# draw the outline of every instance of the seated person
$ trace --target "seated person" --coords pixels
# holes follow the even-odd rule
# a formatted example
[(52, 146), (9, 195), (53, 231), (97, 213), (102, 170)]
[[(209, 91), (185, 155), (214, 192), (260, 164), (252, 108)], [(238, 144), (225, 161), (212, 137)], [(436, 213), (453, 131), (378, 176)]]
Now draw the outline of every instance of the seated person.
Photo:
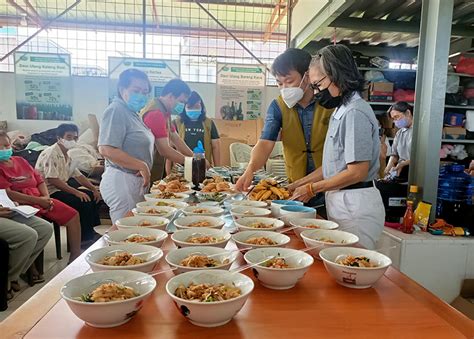
[[(51, 224), (41, 218), (34, 216), (27, 218), (19, 215), (4, 207), (0, 207), (0, 238), (5, 240), (9, 246), (9, 261), (8, 280), (9, 282), (7, 298), (13, 298), (13, 291), (20, 291), (20, 286), (18, 280), (20, 274), (25, 273), (45, 247), (49, 240), (53, 232), (53, 228)], [(43, 282), (45, 279), (37, 274), (33, 279), (33, 282), (38, 283)]]
[(406, 102), (400, 101), (390, 107), (388, 111), (389, 116), (394, 120), (395, 126), (399, 129), (395, 136), (391, 150), (390, 158), (385, 171), (385, 175), (389, 175), (392, 171), (396, 177), (408, 178), (408, 166), (410, 163), (410, 158), (413, 127), (413, 115), (411, 107)]
[[(61, 124), (57, 129), (57, 142), (43, 151), (39, 157), (35, 167), (45, 179), (51, 197), (61, 201), (75, 209), (79, 213), (81, 225), (81, 236), (83, 241), (91, 242), (94, 239), (95, 233), (93, 228), (100, 224), (98, 204), (102, 198), (98, 190), (78, 169), (71, 166), (71, 160), (67, 153), (69, 149), (75, 147), (78, 136), (78, 129), (76, 125), (72, 124)], [(86, 189), (77, 189), (68, 184), (68, 181), (73, 178)]]
[(9, 270), (9, 248), (8, 244), (4, 239), (0, 238), (0, 312), (7, 310), (8, 306), (7, 301), (14, 297), (8, 290), (9, 290), (8, 272)]
[(67, 236), (71, 253), (70, 262), (80, 255), (80, 247), (81, 239), (80, 228), (81, 226), (78, 212), (71, 207), (58, 200), (50, 198), (48, 190), (41, 175), (35, 170), (31, 166), (25, 159), (15, 156), (11, 156), (12, 150), (9, 138), (5, 132), (0, 132), (0, 189), (5, 189), (10, 199), (24, 205), (30, 205), (40, 209), (36, 216), (43, 217), (48, 220), (67, 227)]

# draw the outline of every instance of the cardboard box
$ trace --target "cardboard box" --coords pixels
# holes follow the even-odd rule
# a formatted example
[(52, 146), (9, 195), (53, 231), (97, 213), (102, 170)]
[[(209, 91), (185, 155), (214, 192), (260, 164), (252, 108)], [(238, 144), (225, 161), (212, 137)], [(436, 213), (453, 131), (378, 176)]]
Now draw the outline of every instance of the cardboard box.
[(394, 86), (393, 83), (387, 82), (372, 82), (369, 86), (369, 96), (371, 101), (393, 101), (393, 90)]
[(217, 119), (213, 119), (216, 126), (221, 137), (232, 138), (241, 140), (245, 140), (243, 142), (251, 145), (255, 145), (260, 137), (261, 131), (263, 127), (263, 119), (251, 120), (237, 120), (239, 121)]
[(231, 165), (230, 158), (230, 144), (238, 142), (243, 143), (247, 143), (247, 140), (234, 138), (224, 137), (221, 136), (220, 140), (221, 146), (221, 152), (220, 150), (221, 156), (221, 166), (229, 166)]
[(453, 307), (474, 321), (474, 279), (465, 279), (463, 283), (460, 294), (451, 304), (452, 308)]
[(466, 129), (462, 127), (444, 127), (443, 130), (443, 138), (448, 139), (465, 139), (466, 135)]

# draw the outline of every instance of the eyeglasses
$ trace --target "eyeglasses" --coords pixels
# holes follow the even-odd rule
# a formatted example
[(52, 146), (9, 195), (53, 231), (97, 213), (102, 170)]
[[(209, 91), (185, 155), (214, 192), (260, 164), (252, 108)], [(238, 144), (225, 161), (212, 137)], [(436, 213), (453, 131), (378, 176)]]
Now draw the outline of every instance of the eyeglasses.
[(321, 82), (326, 78), (328, 77), (326, 76), (323, 77), (323, 78), (316, 82), (310, 84), (310, 86), (313, 90), (317, 90), (319, 92), (321, 91), (320, 86)]

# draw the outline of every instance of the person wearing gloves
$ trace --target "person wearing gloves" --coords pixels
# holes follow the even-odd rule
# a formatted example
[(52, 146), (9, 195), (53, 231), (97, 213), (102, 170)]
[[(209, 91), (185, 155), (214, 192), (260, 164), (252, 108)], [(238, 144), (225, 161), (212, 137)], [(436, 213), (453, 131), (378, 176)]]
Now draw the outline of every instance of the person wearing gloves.
[[(78, 127), (73, 124), (61, 124), (56, 128), (57, 142), (43, 151), (38, 158), (36, 165), (36, 169), (42, 176), (45, 180), (50, 197), (59, 200), (73, 208), (79, 213), (81, 225), (81, 235), (82, 241), (90, 242), (94, 240), (95, 234), (94, 227), (100, 224), (99, 211), (98, 205), (102, 198), (99, 191), (78, 169), (71, 166), (71, 160), (67, 153), (68, 150), (75, 147), (78, 137)], [(78, 189), (74, 188), (71, 182), (67, 182), (73, 178), (81, 186), (87, 189)]]
[(142, 71), (135, 69), (129, 69), (122, 72), (119, 77), (117, 95), (105, 110), (100, 126), (98, 143), (99, 151), (105, 159), (105, 171), (102, 177), (100, 188), (104, 201), (109, 207), (110, 216), (113, 223), (127, 214), (138, 202), (143, 201), (150, 184), (150, 172), (153, 164), (154, 144), (154, 136), (142, 120), (139, 113), (148, 102), (151, 85), (147, 75)]
[(197, 146), (199, 140), (204, 142), (205, 155), (208, 162), (213, 164), (215, 166), (220, 166), (220, 141), (218, 131), (213, 121), (206, 116), (207, 111), (203, 101), (199, 94), (193, 90), (188, 99), (184, 110), (174, 122), (177, 132), (181, 139), (185, 141), (186, 145), (192, 150)]
[(322, 166), (310, 175), (312, 182), (296, 188), (291, 199), (307, 201), (319, 192), (325, 192), (328, 219), (337, 222), (341, 229), (358, 235), (360, 244), (369, 249), (373, 249), (383, 230), (385, 216), (384, 207), (380, 193), (373, 183), (378, 174), (380, 145), (379, 126), (371, 106), (361, 98), (360, 93), (364, 88), (364, 81), (358, 70), (350, 49), (343, 45), (331, 45), (324, 48), (312, 60), (309, 71), (309, 78), (316, 97), (323, 102), (332, 101), (338, 106), (331, 117), (325, 141)]
[(166, 159), (175, 163), (184, 164), (184, 160), (186, 156), (192, 157), (193, 152), (179, 136), (171, 122), (171, 115), (178, 115), (182, 113), (191, 91), (188, 85), (180, 79), (171, 79), (163, 88), (159, 97), (152, 100), (146, 106), (140, 113), (145, 124), (151, 131), (155, 138), (155, 145), (160, 157), (156, 157), (152, 174), (152, 181), (160, 179), (164, 176), (165, 162)]
[(236, 183), (236, 190), (245, 191), (251, 185), (254, 172), (262, 168), (268, 159), (280, 134), (283, 145), (287, 178), (291, 181), (290, 189), (294, 189), (301, 184), (305, 184), (306, 176), (321, 166), (324, 141), (328, 127), (329, 119), (335, 106), (330, 100), (324, 102), (315, 99), (309, 80), (308, 69), (312, 56), (307, 52), (299, 49), (289, 48), (275, 59), (272, 65), (272, 72), (276, 79), (281, 95), (271, 103), (268, 109), (262, 133), (260, 139), (252, 150), (250, 161), (246, 170)]
[(395, 126), (399, 129), (395, 136), (391, 150), (389, 161), (385, 170), (385, 175), (389, 175), (392, 171), (398, 177), (408, 178), (408, 167), (410, 163), (410, 158), (412, 138), (413, 128), (413, 115), (411, 107), (407, 102), (399, 101), (390, 107), (387, 113), (393, 119)]

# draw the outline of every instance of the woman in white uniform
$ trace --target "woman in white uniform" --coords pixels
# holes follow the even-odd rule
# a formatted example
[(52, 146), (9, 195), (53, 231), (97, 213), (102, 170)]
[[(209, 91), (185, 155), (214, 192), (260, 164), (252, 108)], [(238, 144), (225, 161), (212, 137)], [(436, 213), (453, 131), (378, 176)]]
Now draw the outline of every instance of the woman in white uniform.
[(101, 181), (100, 190), (105, 203), (109, 206), (110, 214), (113, 223), (125, 216), (127, 212), (134, 208), (136, 203), (144, 200), (144, 194), (148, 189), (150, 181), (150, 170), (152, 166), (154, 147), (154, 136), (137, 113), (146, 105), (151, 88), (149, 80), (146, 74), (136, 69), (128, 69), (120, 74), (118, 85), (118, 95), (106, 109), (103, 116), (99, 132), (99, 151), (106, 160), (106, 167)]
[[(408, 103), (403, 101), (398, 101), (388, 110), (389, 117), (393, 119), (395, 126), (399, 129), (396, 134), (393, 143), (388, 164), (385, 170), (385, 175), (395, 172), (397, 177), (400, 177), (403, 169), (410, 165), (410, 158), (413, 128), (413, 115), (412, 110)], [(403, 176), (408, 177), (408, 171), (405, 170), (406, 175)]]
[(380, 144), (378, 123), (370, 105), (361, 98), (360, 93), (364, 87), (364, 80), (359, 73), (351, 52), (345, 45), (332, 45), (324, 48), (312, 60), (309, 71), (309, 76), (316, 98), (323, 107), (337, 107), (330, 119), (324, 146), (322, 166), (312, 173), (312, 183), (297, 188), (293, 194), (293, 199), (307, 201), (319, 192), (325, 192), (328, 218), (338, 223), (341, 229), (358, 235), (362, 246), (373, 250), (383, 230), (385, 213), (381, 195), (372, 182), (378, 176)]

